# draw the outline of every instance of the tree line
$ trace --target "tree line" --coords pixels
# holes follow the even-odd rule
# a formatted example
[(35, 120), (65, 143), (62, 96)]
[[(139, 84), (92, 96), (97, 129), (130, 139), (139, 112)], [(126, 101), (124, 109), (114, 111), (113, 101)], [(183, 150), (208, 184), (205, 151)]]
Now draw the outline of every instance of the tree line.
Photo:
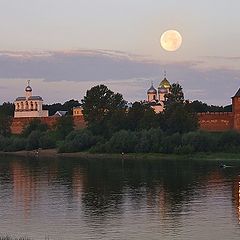
[[(182, 87), (177, 83), (171, 85), (170, 93), (166, 95), (165, 110), (161, 113), (156, 114), (149, 103), (145, 102), (134, 102), (131, 107), (127, 107), (126, 102), (120, 93), (115, 93), (104, 85), (97, 85), (88, 90), (81, 102), (71, 100), (63, 104), (66, 110), (70, 110), (74, 106), (82, 105), (84, 117), (87, 123), (87, 128), (82, 130), (74, 130), (73, 120), (71, 114), (65, 117), (61, 117), (54, 127), (50, 129), (38, 119), (31, 122), (24, 130), (21, 135), (15, 136), (10, 133), (9, 126), (10, 120), (9, 116), (13, 111), (13, 106), (9, 103), (5, 103), (0, 110), (5, 112), (0, 115), (5, 120), (0, 122), (0, 151), (9, 151), (32, 150), (40, 148), (56, 148), (61, 152), (68, 152), (89, 151), (95, 153), (132, 153), (136, 152), (143, 153), (174, 153), (183, 154), (205, 151), (218, 151), (225, 150), (238, 151), (238, 146), (240, 137), (238, 133), (234, 132), (230, 132), (218, 134), (202, 132), (198, 130), (198, 121), (197, 114), (198, 110), (207, 109), (205, 104), (198, 101), (190, 102), (185, 100)], [(56, 104), (54, 105), (48, 105), (48, 110), (55, 111), (60, 105)], [(228, 138), (228, 142), (224, 140)]]

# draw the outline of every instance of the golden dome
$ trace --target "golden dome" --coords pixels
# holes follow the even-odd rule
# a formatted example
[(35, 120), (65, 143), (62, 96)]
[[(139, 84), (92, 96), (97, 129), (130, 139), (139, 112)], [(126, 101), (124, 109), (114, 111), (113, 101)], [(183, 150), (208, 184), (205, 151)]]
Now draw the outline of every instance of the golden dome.
[(161, 82), (159, 85), (159, 88), (164, 88), (169, 89), (171, 86), (170, 82), (166, 79), (166, 76)]

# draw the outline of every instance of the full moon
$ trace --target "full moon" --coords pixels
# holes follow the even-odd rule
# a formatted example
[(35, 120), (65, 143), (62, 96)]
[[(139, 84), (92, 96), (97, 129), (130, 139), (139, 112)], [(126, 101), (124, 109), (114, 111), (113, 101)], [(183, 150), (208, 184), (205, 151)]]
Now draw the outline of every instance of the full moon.
[(167, 51), (175, 51), (181, 47), (182, 41), (182, 37), (178, 31), (174, 30), (169, 30), (165, 32), (164, 32), (161, 37), (160, 41), (162, 48), (166, 50)]

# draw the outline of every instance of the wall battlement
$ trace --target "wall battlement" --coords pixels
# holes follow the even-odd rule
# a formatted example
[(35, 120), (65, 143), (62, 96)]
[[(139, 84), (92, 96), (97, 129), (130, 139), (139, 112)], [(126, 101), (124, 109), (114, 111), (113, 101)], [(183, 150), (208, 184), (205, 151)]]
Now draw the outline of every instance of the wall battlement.
[[(23, 117), (21, 118), (14, 118), (13, 117), (10, 129), (11, 127), (11, 132), (14, 134), (21, 134), (24, 129), (31, 121), (36, 120), (36, 118), (30, 117)], [(42, 117), (38, 118), (42, 123), (47, 124), (47, 126), (51, 129), (53, 129), (59, 119), (59, 117), (56, 117), (52, 116), (50, 117)], [(86, 123), (83, 117), (84, 116), (72, 116), (75, 129), (81, 129), (86, 127)]]
[(212, 112), (210, 113), (199, 113), (198, 116), (199, 121), (200, 129), (206, 131), (210, 131), (214, 132), (219, 131), (227, 131), (233, 129), (234, 129), (234, 114), (231, 112), (220, 112), (222, 113), (216, 112)]
[(198, 113), (198, 116), (213, 115), (222, 115), (220, 116), (224, 115), (227, 116), (225, 115), (233, 116), (233, 113), (231, 112), (201, 112), (203, 113)]
[(239, 89), (232, 99), (232, 112), (216, 112), (198, 113), (199, 124), (201, 130), (210, 131), (224, 131), (233, 130), (240, 131), (240, 89)]

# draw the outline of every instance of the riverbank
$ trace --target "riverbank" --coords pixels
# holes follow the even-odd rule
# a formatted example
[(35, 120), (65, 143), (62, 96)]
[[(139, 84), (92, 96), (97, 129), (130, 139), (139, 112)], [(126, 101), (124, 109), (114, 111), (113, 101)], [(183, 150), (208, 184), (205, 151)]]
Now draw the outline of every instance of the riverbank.
[(58, 153), (56, 149), (46, 149), (48, 150), (30, 151), (7, 152), (0, 152), (0, 156), (9, 155), (15, 156), (32, 157), (40, 157), (59, 158), (64, 157), (69, 158), (73, 158), (96, 159), (137, 159), (142, 160), (153, 159), (151, 160), (158, 159), (174, 159), (197, 160), (217, 160), (221, 161), (226, 160), (240, 160), (240, 153), (198, 153), (186, 155), (169, 154), (153, 153), (141, 153), (119, 154), (95, 154), (87, 152), (65, 153)]

